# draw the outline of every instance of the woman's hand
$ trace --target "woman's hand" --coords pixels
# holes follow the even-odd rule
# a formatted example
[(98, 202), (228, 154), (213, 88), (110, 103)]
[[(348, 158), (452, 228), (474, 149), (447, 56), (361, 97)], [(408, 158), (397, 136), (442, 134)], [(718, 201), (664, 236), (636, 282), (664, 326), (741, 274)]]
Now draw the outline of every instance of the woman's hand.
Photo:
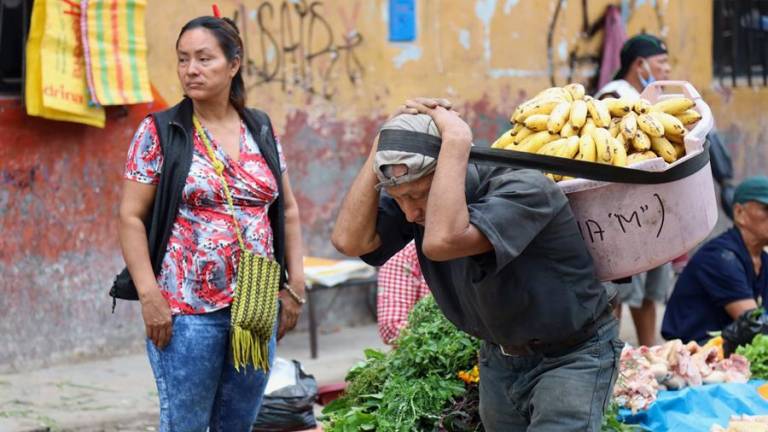
[(172, 315), (168, 303), (162, 295), (159, 287), (146, 292), (140, 299), (142, 310), (142, 315), (145, 325), (147, 337), (156, 345), (158, 349), (164, 349), (170, 342), (172, 334)]
[[(295, 300), (286, 289), (279, 291), (279, 297), (282, 307), (280, 315), (280, 322), (278, 328), (277, 340), (279, 340), (289, 331), (295, 328), (303, 305)], [(291, 281), (289, 284), (291, 288), (296, 294), (302, 298), (305, 298), (304, 283), (303, 281)]]

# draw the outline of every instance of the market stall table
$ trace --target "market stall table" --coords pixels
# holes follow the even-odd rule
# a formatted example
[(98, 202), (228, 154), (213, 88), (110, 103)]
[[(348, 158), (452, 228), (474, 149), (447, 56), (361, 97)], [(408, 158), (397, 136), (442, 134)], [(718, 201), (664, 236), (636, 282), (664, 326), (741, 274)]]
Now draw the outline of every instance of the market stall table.
[(305, 276), (307, 281), (306, 294), (308, 311), (310, 342), (310, 352), (312, 360), (318, 357), (318, 338), (317, 334), (319, 325), (315, 301), (313, 299), (317, 291), (336, 289), (359, 288), (364, 288), (370, 291), (375, 289), (377, 281), (376, 276), (376, 270), (372, 267), (359, 260), (335, 260), (313, 257), (304, 257), (304, 264)]

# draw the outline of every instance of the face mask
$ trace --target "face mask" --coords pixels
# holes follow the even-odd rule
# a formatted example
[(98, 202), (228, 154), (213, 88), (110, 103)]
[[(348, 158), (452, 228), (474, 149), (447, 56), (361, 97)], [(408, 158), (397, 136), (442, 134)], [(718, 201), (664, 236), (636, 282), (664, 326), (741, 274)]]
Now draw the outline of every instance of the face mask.
[(651, 71), (650, 65), (645, 61), (643, 62), (644, 68), (648, 74), (648, 79), (643, 78), (642, 74), (638, 71), (638, 78), (643, 88), (645, 88), (652, 83), (656, 81), (656, 80), (654, 76)]

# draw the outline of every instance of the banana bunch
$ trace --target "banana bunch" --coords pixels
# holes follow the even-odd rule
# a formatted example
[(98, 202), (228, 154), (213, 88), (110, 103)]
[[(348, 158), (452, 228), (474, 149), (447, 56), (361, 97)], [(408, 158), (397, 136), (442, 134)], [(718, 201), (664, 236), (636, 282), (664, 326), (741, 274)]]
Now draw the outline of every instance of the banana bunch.
[[(585, 88), (581, 84), (573, 83), (565, 86), (548, 88), (516, 108), (511, 117), (512, 127), (498, 138), (491, 147), (574, 159), (618, 166), (628, 166), (644, 160), (661, 157), (669, 164), (686, 154), (683, 139), (689, 127), (701, 119), (701, 115), (694, 109), (695, 104), (693, 100), (683, 97), (665, 99), (653, 104), (643, 99), (632, 101), (626, 99), (608, 98), (599, 100), (585, 94)], [(554, 181), (568, 179), (558, 175), (547, 174)]]

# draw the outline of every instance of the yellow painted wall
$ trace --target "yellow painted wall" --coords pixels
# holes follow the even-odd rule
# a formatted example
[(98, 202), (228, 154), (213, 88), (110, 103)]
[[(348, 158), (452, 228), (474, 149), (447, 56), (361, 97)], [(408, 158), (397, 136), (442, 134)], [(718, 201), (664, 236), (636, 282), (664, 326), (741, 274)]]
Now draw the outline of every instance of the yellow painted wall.
[[(552, 76), (558, 84), (564, 84), (575, 72), (575, 80), (586, 81), (584, 74), (595, 73), (595, 62), (584, 62), (572, 72), (568, 66), (568, 55), (598, 55), (601, 48), (602, 32), (588, 38), (582, 32), (584, 21), (591, 25), (601, 17), (608, 3), (620, 4), (618, 0), (589, 0), (587, 12), (579, 0), (417, 0), (417, 39), (412, 43), (392, 43), (388, 41), (387, 0), (354, 0), (306, 1), (251, 0), (220, 2), (223, 13), (232, 17), (239, 10), (238, 20), (248, 43), (248, 54), (258, 69), (265, 65), (262, 45), (272, 46), (264, 31), (278, 39), (281, 35), (289, 38), (288, 25), (280, 25), (284, 17), (289, 19), (294, 41), (303, 40), (294, 53), (268, 53), (267, 68), (279, 67), (290, 83), (273, 82), (254, 86), (249, 95), (252, 104), (267, 108), (277, 120), (291, 110), (308, 108), (348, 119), (390, 111), (410, 95), (445, 95), (459, 103), (488, 97), (491, 103), (503, 111), (509, 111), (517, 100), (517, 91), (531, 93), (548, 86)], [(708, 88), (711, 81), (711, 0), (634, 0), (629, 2), (628, 35), (643, 31), (661, 35), (668, 41), (673, 65), (673, 76), (691, 81), (699, 88)], [(174, 43), (181, 25), (195, 16), (210, 13), (208, 1), (180, 2), (152, 1), (148, 7), (148, 36), (150, 40), (151, 79), (166, 99), (172, 102), (181, 96), (175, 72)], [(305, 74), (300, 74), (302, 55), (320, 50), (330, 42), (343, 47), (346, 37), (356, 33), (362, 38), (351, 50), (339, 50), (337, 62), (328, 70), (332, 55), (320, 55), (310, 63)], [(259, 81), (257, 73), (245, 74), (250, 85)], [(551, 26), (552, 62), (548, 61), (547, 49)], [(315, 96), (305, 89), (312, 86)], [(322, 98), (323, 92), (333, 96)]]
[[(382, 120), (408, 97), (426, 95), (449, 97), (472, 125), (477, 144), (487, 144), (505, 129), (507, 117), (518, 103), (554, 82), (559, 85), (572, 81), (588, 82), (596, 73), (603, 40), (602, 30), (590, 36), (583, 30), (596, 25), (609, 4), (625, 4), (627, 35), (646, 31), (666, 39), (670, 52), (673, 78), (691, 81), (712, 106), (717, 124), (734, 156), (737, 178), (768, 171), (768, 159), (763, 143), (768, 135), (764, 113), (768, 88), (722, 90), (712, 77), (712, 0), (417, 0), (417, 37), (413, 43), (388, 42), (388, 0), (327, 0), (323, 1), (255, 0), (219, 2), (224, 15), (236, 16), (246, 41), (251, 65), (246, 74), (250, 104), (269, 111), (285, 146), (308, 231), (313, 233), (308, 242), (312, 251), (334, 253), (325, 240), (336, 209)], [(175, 71), (174, 43), (182, 25), (191, 18), (210, 13), (210, 2), (152, 1), (148, 4), (147, 27), (151, 80), (169, 104), (181, 97)], [(278, 73), (271, 81), (264, 82), (260, 69)], [(572, 67), (568, 64), (571, 56), (582, 59)]]

